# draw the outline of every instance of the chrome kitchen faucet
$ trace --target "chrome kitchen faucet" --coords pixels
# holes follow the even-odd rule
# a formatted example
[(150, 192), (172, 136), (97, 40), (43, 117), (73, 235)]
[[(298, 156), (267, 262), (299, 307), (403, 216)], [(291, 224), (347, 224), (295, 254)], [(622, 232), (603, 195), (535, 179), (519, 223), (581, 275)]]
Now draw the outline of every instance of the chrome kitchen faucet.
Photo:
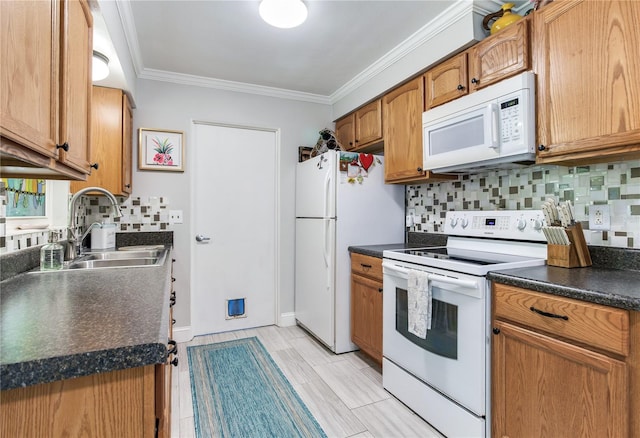
[(84, 195), (91, 192), (100, 192), (107, 196), (111, 203), (113, 208), (113, 217), (123, 217), (117, 201), (114, 195), (106, 189), (99, 187), (87, 187), (75, 193), (72, 197), (69, 204), (69, 214), (68, 241), (65, 259), (72, 260), (81, 253), (82, 238), (79, 240), (76, 234), (77, 220), (76, 204), (79, 198)]

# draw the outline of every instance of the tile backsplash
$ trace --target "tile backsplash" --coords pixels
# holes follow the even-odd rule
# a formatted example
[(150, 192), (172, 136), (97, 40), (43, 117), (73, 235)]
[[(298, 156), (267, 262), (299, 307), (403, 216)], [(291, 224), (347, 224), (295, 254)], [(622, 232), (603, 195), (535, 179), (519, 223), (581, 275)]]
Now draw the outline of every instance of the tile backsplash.
[[(406, 186), (406, 208), (415, 210), (416, 223), (406, 231), (442, 233), (446, 211), (459, 210), (540, 209), (543, 201), (552, 196), (556, 201), (571, 200), (575, 207), (576, 219), (582, 222), (588, 244), (593, 245), (629, 248), (640, 248), (640, 159), (618, 163), (589, 165), (572, 167), (556, 166), (532, 166), (519, 169), (487, 171), (461, 176), (458, 181)], [(589, 205), (609, 204), (611, 214), (611, 229), (607, 231), (588, 230)]]
[[(173, 226), (169, 222), (169, 202), (167, 197), (157, 196), (145, 198), (139, 197), (117, 197), (123, 217), (113, 219), (110, 200), (103, 196), (87, 196), (82, 198), (78, 204), (78, 233), (79, 237), (92, 222), (113, 222), (118, 224), (118, 232), (161, 231), (173, 231)], [(15, 232), (8, 235), (6, 225), (6, 207), (7, 199), (5, 187), (0, 180), (0, 254), (8, 253), (27, 248), (42, 245), (49, 241), (49, 230), (27, 230)], [(63, 229), (57, 229), (59, 241), (66, 239), (66, 234)]]

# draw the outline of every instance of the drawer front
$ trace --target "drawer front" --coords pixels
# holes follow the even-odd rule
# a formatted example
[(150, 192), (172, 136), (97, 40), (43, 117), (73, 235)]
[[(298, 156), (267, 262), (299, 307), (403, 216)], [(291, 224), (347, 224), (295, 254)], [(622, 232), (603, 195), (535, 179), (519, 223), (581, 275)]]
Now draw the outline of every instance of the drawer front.
[(351, 253), (351, 267), (352, 273), (356, 273), (365, 276), (382, 281), (382, 259), (356, 253)]
[(601, 349), (625, 356), (629, 354), (629, 315), (626, 310), (613, 308), (587, 302), (535, 292), (516, 287), (499, 284), (494, 284), (494, 312), (495, 318), (510, 320), (534, 328), (571, 340)]

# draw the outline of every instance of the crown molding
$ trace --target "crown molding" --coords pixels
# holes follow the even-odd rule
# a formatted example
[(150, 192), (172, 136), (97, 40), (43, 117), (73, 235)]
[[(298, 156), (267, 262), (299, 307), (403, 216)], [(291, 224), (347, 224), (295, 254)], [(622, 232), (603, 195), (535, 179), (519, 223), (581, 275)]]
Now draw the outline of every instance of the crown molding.
[(141, 79), (153, 80), (167, 82), (184, 85), (189, 85), (207, 88), (212, 88), (221, 90), (245, 93), (285, 99), (296, 100), (330, 105), (330, 101), (328, 96), (302, 92), (285, 89), (257, 85), (245, 83), (205, 77), (145, 68), (138, 76)]

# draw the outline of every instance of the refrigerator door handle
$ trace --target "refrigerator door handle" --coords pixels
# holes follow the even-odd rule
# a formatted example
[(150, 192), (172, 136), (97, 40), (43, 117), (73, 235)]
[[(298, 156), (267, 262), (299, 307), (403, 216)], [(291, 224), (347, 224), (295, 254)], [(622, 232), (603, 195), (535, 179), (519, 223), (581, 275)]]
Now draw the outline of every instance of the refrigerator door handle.
[(323, 255), (326, 268), (327, 267), (329, 267), (329, 263), (328, 244), (327, 239), (328, 233), (328, 229), (330, 224), (330, 220), (325, 220), (325, 225), (323, 229)]
[(323, 209), (324, 213), (324, 217), (329, 217), (328, 207), (329, 195), (329, 191), (331, 184), (331, 173), (327, 172), (325, 179), (324, 196), (324, 204)]
[[(323, 254), (326, 268), (329, 268), (329, 255), (330, 257), (329, 251), (330, 245), (328, 240), (329, 234), (329, 229), (331, 225), (331, 220), (325, 220), (324, 233), (324, 249)], [(326, 284), (327, 290), (331, 289), (331, 281), (332, 277), (331, 273), (331, 269), (326, 269), (327, 277), (327, 282)]]

